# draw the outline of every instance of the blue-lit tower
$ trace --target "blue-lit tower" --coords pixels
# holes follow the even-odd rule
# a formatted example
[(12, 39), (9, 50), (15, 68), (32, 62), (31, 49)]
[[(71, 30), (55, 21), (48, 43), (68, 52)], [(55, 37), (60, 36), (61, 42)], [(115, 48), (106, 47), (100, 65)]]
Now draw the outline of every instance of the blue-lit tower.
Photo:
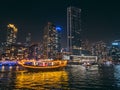
[(57, 36), (56, 34), (56, 39), (57, 49), (59, 53), (61, 50), (61, 40), (62, 28), (60, 26), (56, 26), (56, 28), (57, 34), (56, 32)]

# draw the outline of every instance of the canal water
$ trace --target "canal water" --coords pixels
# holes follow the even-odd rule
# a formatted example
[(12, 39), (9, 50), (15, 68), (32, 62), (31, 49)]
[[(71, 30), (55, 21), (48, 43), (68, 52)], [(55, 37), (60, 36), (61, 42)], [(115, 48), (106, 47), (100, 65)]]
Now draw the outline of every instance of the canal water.
[(74, 65), (66, 68), (65, 70), (61, 71), (43, 72), (29, 72), (27, 71), (23, 68), (19, 66), (0, 66), (0, 90), (120, 90), (120, 65), (116, 65), (112, 67), (98, 68), (99, 69), (87, 70), (85, 69), (79, 65)]

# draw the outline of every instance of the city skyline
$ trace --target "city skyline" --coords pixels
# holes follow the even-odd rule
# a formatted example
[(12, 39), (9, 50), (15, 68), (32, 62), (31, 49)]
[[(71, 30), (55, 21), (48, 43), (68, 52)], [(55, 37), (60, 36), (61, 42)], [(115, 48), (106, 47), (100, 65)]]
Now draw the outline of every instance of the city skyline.
[[(81, 9), (81, 16), (82, 22), (81, 20), (82, 28), (82, 37), (83, 39), (87, 39), (94, 42), (95, 41), (101, 40), (106, 41), (111, 41), (115, 39), (119, 39), (120, 37), (119, 38), (120, 31), (119, 33), (120, 25), (119, 26), (120, 18), (120, 9), (119, 2), (114, 2), (106, 0), (107, 1), (101, 1), (103, 0), (98, 1), (92, 0), (94, 1), (85, 0), (87, 1), (77, 0), (69, 0), (51, 1), (47, 0), (41, 1), (24, 1), (22, 0), (18, 1), (14, 0), (10, 1), (4, 0), (6, 1), (1, 1), (0, 6), (0, 12), (1, 10), (0, 19), (0, 31), (2, 34), (4, 30), (6, 30), (8, 24), (10, 23), (15, 24), (15, 25), (18, 29), (18, 41), (25, 41), (25, 35), (30, 32), (32, 35), (32, 40), (35, 42), (37, 42), (41, 40), (41, 38), (43, 31), (44, 26), (50, 21), (51, 22), (55, 23), (55, 25), (61, 26), (63, 31), (63, 37), (64, 42), (66, 41), (67, 21), (67, 7), (71, 6), (70, 5)], [(3, 38), (2, 35), (1, 38)]]

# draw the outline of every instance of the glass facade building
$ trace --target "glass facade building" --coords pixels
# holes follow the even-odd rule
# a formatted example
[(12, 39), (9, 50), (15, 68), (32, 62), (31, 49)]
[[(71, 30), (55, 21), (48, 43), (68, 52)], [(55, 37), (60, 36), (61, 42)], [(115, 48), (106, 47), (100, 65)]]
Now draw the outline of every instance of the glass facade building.
[(67, 10), (67, 47), (68, 51), (73, 53), (73, 52), (77, 50), (77, 51), (81, 49), (81, 9), (74, 7), (68, 7)]

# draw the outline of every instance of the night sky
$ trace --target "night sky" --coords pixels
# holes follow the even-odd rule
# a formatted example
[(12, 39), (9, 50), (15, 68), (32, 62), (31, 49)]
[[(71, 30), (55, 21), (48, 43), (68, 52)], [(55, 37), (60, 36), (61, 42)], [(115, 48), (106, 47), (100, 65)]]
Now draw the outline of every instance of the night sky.
[[(60, 26), (61, 26), (62, 30), (62, 42), (67, 42), (66, 41), (66, 35), (67, 15), (67, 7), (72, 6), (77, 7), (82, 9), (81, 17), (82, 25), (82, 37), (83, 39), (87, 39), (92, 42), (102, 40), (106, 42), (110, 42), (116, 39), (120, 39), (120, 4), (119, 0), (3, 0), (1, 1), (0, 2), (0, 29), (1, 39), (3, 42), (3, 36), (8, 24), (11, 23), (15, 24), (15, 25), (18, 29), (18, 40), (16, 41), (24, 42), (25, 40), (25, 35), (30, 32), (31, 34), (32, 32), (32, 41), (36, 42), (40, 42), (43, 31), (43, 27), (48, 23), (46, 22), (53, 22), (55, 25)], [(67, 45), (64, 43), (63, 46)]]

